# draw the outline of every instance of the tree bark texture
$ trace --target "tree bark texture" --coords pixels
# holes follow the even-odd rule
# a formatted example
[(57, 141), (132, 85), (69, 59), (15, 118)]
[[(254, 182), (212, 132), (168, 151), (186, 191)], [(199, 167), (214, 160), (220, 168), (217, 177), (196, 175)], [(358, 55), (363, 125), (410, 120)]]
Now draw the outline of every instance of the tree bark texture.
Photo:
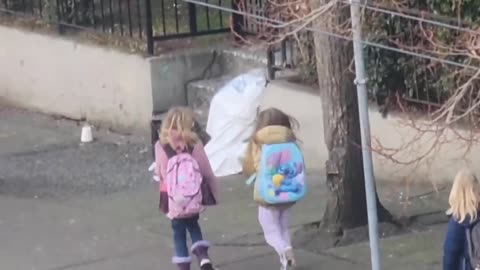
[[(330, 156), (326, 163), (327, 185), (330, 191), (326, 210), (321, 225), (326, 229), (338, 232), (348, 229), (368, 224), (363, 165), (360, 129), (356, 87), (354, 83), (354, 73), (349, 69), (353, 67), (353, 51), (352, 42), (318, 33), (314, 33), (318, 78), (322, 102), (325, 142)], [(349, 9), (338, 7), (335, 11), (316, 22), (314, 28), (328, 32), (336, 32), (331, 26), (339, 26), (350, 18)], [(391, 217), (380, 203), (378, 203), (379, 220)], [(313, 0), (317, 6), (326, 3), (330, 0)]]

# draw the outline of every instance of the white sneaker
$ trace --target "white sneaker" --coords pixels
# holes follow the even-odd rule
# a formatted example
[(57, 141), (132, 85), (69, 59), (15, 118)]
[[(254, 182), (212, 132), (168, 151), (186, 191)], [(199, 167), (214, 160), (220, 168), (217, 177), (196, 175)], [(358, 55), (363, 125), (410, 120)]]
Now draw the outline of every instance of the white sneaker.
[(296, 262), (292, 247), (291, 249), (290, 247), (289, 249), (287, 249), (285, 253), (285, 257), (287, 262), (287, 266), (292, 268), (296, 267)]
[(285, 254), (281, 254), (280, 256), (280, 260), (281, 266), (280, 270), (288, 270), (288, 262), (287, 258)]
[(219, 269), (215, 268), (209, 259), (203, 259), (200, 263), (200, 269), (203, 270), (217, 270)]

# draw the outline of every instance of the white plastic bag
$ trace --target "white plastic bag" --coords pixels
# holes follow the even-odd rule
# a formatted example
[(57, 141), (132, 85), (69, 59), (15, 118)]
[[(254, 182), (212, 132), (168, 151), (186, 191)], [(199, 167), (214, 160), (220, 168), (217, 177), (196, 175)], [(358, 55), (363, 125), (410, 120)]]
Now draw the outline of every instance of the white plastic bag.
[(246, 150), (247, 142), (253, 132), (256, 115), (258, 109), (266, 86), (266, 79), (263, 70), (253, 70), (235, 78), (222, 87), (214, 97), (211, 102), (206, 130), (211, 137), (210, 142), (206, 145), (205, 149), (214, 172), (216, 176), (223, 176), (235, 174), (242, 171), (242, 166), (241, 161), (243, 158)]

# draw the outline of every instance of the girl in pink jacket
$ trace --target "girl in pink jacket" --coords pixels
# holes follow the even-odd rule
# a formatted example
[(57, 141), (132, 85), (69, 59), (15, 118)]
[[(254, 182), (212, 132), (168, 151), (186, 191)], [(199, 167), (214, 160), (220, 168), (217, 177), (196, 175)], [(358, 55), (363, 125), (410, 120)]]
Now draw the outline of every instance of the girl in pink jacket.
[(159, 140), (155, 146), (156, 173), (160, 178), (160, 208), (171, 220), (175, 250), (175, 255), (171, 261), (181, 270), (189, 270), (192, 261), (187, 244), (187, 231), (189, 232), (192, 242), (191, 252), (198, 258), (201, 270), (214, 270), (208, 254), (209, 243), (204, 240), (198, 220), (201, 212), (209, 205), (215, 205), (217, 196), (216, 179), (198, 135), (192, 131), (195, 124), (193, 113), (189, 108), (181, 107), (174, 107), (168, 112), (159, 132)]

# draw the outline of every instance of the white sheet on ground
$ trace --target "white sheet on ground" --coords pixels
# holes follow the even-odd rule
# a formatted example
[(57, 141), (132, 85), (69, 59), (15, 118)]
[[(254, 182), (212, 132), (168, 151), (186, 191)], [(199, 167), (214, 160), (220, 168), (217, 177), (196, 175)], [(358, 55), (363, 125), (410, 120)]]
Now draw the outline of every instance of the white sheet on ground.
[(211, 102), (206, 130), (211, 137), (210, 142), (206, 145), (205, 149), (214, 172), (216, 176), (223, 176), (236, 174), (242, 171), (242, 161), (247, 146), (247, 142), (253, 132), (257, 109), (260, 105), (266, 84), (265, 73), (261, 70), (253, 70), (235, 78), (222, 87), (214, 97)]

